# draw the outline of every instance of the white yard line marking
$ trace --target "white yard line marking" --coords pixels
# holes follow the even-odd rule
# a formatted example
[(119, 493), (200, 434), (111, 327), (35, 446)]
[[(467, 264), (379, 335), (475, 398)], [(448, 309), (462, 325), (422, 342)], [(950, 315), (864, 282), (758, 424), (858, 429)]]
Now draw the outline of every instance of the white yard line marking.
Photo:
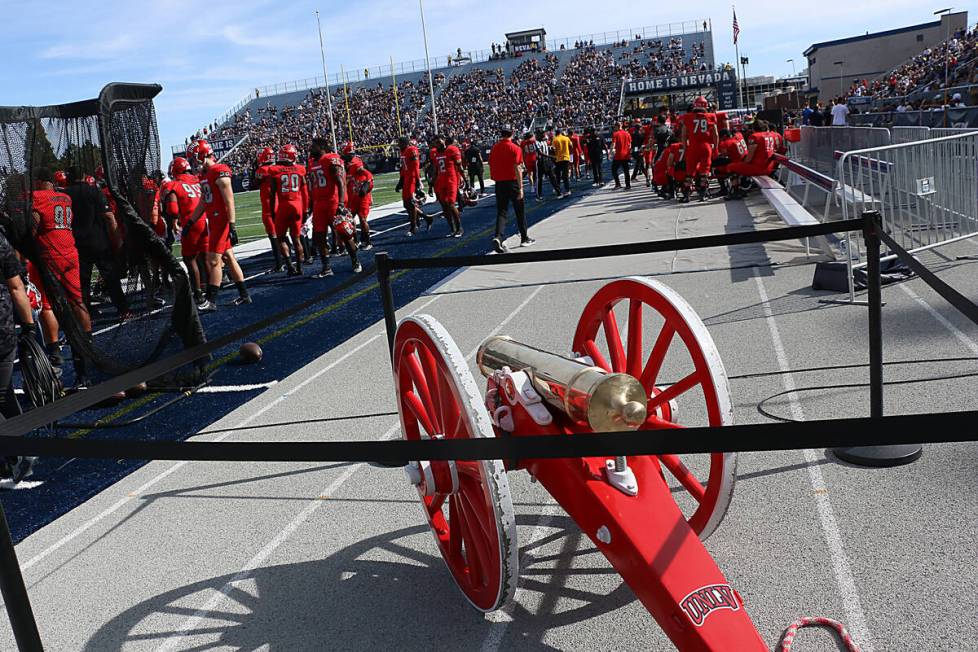
[(21, 481), (16, 483), (10, 479), (5, 479), (0, 482), (0, 490), (17, 490), (32, 489), (40, 486), (45, 483), (42, 481)]
[[(808, 449), (803, 451), (812, 487), (817, 511), (829, 551), (833, 570), (840, 593), (847, 620), (847, 627), (864, 652), (873, 652), (874, 648), (848, 558), (845, 552), (841, 532), (837, 523), (823, 474), (814, 450)], [(779, 366), (782, 372), (782, 383), (787, 393), (792, 418), (798, 421), (806, 420), (796, 391), (797, 386), (791, 373), (788, 359), (763, 281), (755, 269), (755, 279), (763, 310), (770, 332)]]
[(976, 355), (978, 355), (978, 344), (952, 323), (943, 315), (915, 292), (906, 283), (902, 283), (898, 286), (912, 299), (925, 309), (930, 315), (950, 332), (969, 350)]
[[(115, 512), (130, 501), (173, 473), (187, 465), (186, 460), (173, 465), (106, 509), (84, 523), (37, 554), (21, 564), (22, 571), (26, 571), (88, 530), (102, 520)], [(293, 394), (344, 362), (352, 356), (386, 335), (383, 330), (355, 347), (284, 394), (278, 397), (241, 421), (235, 428), (242, 428), (250, 424), (262, 415), (277, 406)], [(207, 441), (220, 442), (235, 434), (235, 430), (231, 430)], [(435, 296), (418, 307), (414, 312), (427, 308), (439, 297)]]
[(410, 225), (410, 221), (405, 223), (401, 224), (379, 231), (371, 231), (371, 236), (378, 236)]
[[(357, 463), (347, 468), (321, 492), (321, 496), (308, 505), (199, 609), (183, 622), (165, 642), (158, 648), (158, 652), (166, 652), (179, 648), (184, 638), (193, 634), (193, 630), (207, 617), (208, 613), (219, 607), (228, 597), (235, 583), (247, 578), (252, 572), (268, 559), (275, 550), (279, 547), (317, 510), (327, 502), (321, 497), (329, 497), (337, 491), (359, 470), (367, 465), (363, 463)], [(543, 288), (539, 286), (526, 298), (501, 322), (487, 335), (495, 335), (504, 327), (536, 297)], [(392, 423), (380, 440), (388, 440), (396, 434), (400, 427), (400, 419)], [(475, 347), (465, 358), (468, 362), (477, 354), (479, 347)]]
[(130, 319), (112, 325), (96, 331), (92, 333), (93, 337), (110, 331), (119, 328), (120, 325), (134, 321), (138, 321), (170, 309), (171, 309), (170, 305), (165, 307), (152, 310), (148, 313), (142, 314)]
[(255, 384), (206, 386), (199, 389), (194, 393), (228, 393), (254, 391), (261, 389), (267, 389), (276, 385), (279, 381), (273, 381)]

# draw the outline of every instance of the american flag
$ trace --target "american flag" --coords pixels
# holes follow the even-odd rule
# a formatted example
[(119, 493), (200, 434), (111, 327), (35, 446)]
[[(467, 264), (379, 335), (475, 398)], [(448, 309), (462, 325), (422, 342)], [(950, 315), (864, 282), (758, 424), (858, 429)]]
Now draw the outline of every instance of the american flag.
[(738, 38), (740, 31), (735, 9), (733, 11), (733, 43), (736, 45), (738, 41)]

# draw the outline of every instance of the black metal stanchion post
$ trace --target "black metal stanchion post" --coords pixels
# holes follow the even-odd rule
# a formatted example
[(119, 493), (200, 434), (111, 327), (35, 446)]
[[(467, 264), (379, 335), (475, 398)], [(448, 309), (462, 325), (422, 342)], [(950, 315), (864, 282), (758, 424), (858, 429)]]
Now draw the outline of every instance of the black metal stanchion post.
[(0, 502), (0, 588), (17, 645), (20, 652), (41, 652), (43, 648), (18, 562), (3, 508)]
[(378, 282), (381, 294), (383, 306), (385, 325), (390, 353), (393, 357), (394, 341), (397, 324), (390, 275), (391, 269), (389, 255), (387, 252), (379, 252), (375, 257), (375, 261), (377, 269)]
[[(883, 365), (881, 272), (880, 268), (881, 242), (878, 230), (881, 226), (878, 213), (873, 212), (865, 214), (864, 236), (867, 252), (867, 288), (869, 333), (870, 413), (873, 418), (883, 417)], [(920, 457), (923, 448), (918, 445), (891, 445), (839, 448), (834, 449), (834, 454), (842, 460), (862, 466), (885, 467), (911, 463)]]

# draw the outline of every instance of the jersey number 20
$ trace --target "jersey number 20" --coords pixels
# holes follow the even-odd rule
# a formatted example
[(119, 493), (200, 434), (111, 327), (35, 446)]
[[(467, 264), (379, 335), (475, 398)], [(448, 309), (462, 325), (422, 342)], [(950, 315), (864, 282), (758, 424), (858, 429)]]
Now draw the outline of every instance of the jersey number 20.
[(281, 192), (299, 192), (300, 188), (300, 175), (294, 173), (292, 174), (282, 174), (280, 177), (280, 184)]

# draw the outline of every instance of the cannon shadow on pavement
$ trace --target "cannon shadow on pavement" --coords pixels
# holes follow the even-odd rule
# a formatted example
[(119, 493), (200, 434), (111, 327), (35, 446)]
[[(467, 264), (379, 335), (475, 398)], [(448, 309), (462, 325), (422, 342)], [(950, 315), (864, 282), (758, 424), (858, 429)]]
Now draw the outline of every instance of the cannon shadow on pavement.
[[(158, 594), (117, 615), (96, 631), (86, 644), (84, 651), (156, 649), (180, 631), (187, 619), (212, 595), (225, 589), (229, 596), (185, 635), (179, 649), (266, 649), (273, 650), (386, 649), (396, 641), (398, 650), (479, 649), (492, 623), (462, 600), (432, 543), (423, 551), (403, 540), (431, 537), (425, 524), (366, 538), (317, 561), (261, 567), (226, 589), (235, 574), (214, 577)], [(506, 636), (525, 650), (554, 650), (543, 641), (548, 630), (571, 625), (618, 609), (636, 600), (625, 584), (619, 584), (607, 595), (567, 586), (570, 576), (614, 574), (602, 559), (598, 568), (583, 568), (574, 558), (597, 551), (579, 548), (585, 539), (567, 515), (550, 518), (551, 532), (520, 550), (526, 566)], [(517, 518), (519, 526), (531, 527), (539, 523), (537, 515), (523, 515)], [(544, 546), (561, 550), (556, 556), (534, 556), (532, 552)], [(577, 607), (557, 611), (556, 602), (569, 597)], [(528, 592), (535, 604), (529, 611), (524, 605)]]

